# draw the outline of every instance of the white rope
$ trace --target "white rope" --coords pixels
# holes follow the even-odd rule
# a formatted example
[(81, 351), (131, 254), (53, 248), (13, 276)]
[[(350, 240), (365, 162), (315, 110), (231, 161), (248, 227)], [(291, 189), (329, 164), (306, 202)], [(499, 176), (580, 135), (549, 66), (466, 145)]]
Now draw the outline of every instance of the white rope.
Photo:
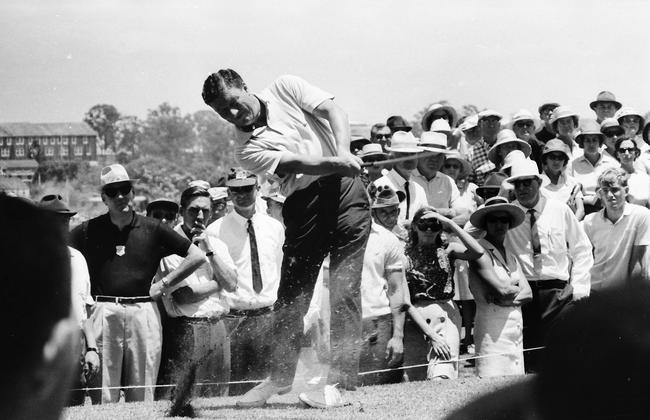
[[(176, 384), (165, 384), (163, 385), (137, 385), (125, 386), (103, 387), (90, 387), (73, 389), (70, 391), (93, 391), (107, 389), (105, 390), (124, 389), (159, 388), (167, 388), (176, 387)], [(503, 353), (495, 353), (464, 358), (460, 358), (445, 360), (440, 359), (440, 363), (451, 363), (500, 356), (517, 354), (512, 352), (505, 352)], [(429, 363), (415, 365), (403, 366), (393, 368), (383, 369), (361, 372), (357, 375), (361, 376), (380, 373), (424, 367), (428, 367)], [(223, 385), (246, 384), (255, 384), (263, 382), (263, 380), (247, 380), (245, 381), (213, 382), (203, 382), (192, 384), (195, 386), (210, 386)], [(541, 346), (539, 347), (531, 348), (522, 350), (522, 352), (536, 351), (546, 348)]]

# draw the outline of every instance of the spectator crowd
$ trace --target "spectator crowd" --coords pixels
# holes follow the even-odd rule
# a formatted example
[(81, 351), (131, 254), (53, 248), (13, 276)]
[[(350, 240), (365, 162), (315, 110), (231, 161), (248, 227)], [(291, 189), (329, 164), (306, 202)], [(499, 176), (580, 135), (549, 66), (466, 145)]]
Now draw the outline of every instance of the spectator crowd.
[[(398, 115), (374, 125), (367, 136), (352, 136), (349, 150), (364, 162), (361, 177), (369, 198), (369, 231), (360, 277), (361, 340), (347, 343), (358, 356), (357, 377), (343, 380), (342, 388), (417, 380), (446, 380), (458, 377), (460, 354), (476, 355), (475, 372), (482, 377), (523, 374), (541, 369), (540, 354), (548, 333), (577, 301), (612, 287), (649, 279), (650, 209), (650, 127), (639, 112), (618, 102), (613, 93), (602, 91), (590, 105), (595, 115), (581, 115), (558, 103), (541, 103), (537, 116), (524, 108), (507, 117), (493, 109), (460, 118), (455, 108), (445, 104), (432, 104), (420, 122), (423, 132), (415, 138), (410, 122)], [(273, 372), (268, 358), (275, 350), (277, 337), (272, 335), (281, 275), (296, 268), (286, 258), (285, 235), (296, 235), (285, 222), (298, 216), (294, 207), (283, 209), (287, 200), (298, 200), (301, 189), (285, 198), (279, 184), (241, 168), (233, 168), (222, 187), (199, 180), (192, 181), (176, 200), (158, 199), (149, 203), (146, 216), (134, 213), (132, 203), (138, 184), (120, 164), (105, 166), (98, 181), (107, 213), (66, 231), (73, 212), (56, 192), (43, 197), (38, 205), (56, 214), (69, 245), (72, 273), (72, 307), (80, 332), (78, 390), (86, 386), (93, 403), (170, 398), (177, 384), (192, 374), (196, 382), (193, 393), (202, 396), (244, 395)], [(349, 290), (331, 281), (328, 258), (309, 267), (319, 275), (315, 286), (297, 283), (292, 297), (304, 325), (290, 324), (289, 338), (313, 348), (323, 369), (338, 362), (332, 348), (345, 340), (336, 302)], [(82, 404), (85, 397), (83, 390), (72, 393), (70, 404)], [(310, 384), (318, 385), (328, 374), (316, 371)], [(291, 385), (276, 386), (273, 393), (289, 393)], [(242, 398), (241, 406), (257, 405), (259, 401)], [(336, 211), (325, 200), (318, 211)], [(337, 249), (331, 248), (330, 258), (337, 258)], [(300, 249), (291, 251), (300, 260)]]

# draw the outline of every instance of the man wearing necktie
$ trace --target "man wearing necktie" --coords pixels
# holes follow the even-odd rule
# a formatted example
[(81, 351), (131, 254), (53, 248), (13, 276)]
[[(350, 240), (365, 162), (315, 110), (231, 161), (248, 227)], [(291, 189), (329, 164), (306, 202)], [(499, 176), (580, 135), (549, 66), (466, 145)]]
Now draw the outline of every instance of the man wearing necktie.
[[(240, 381), (264, 379), (269, 373), (269, 358), (272, 338), (268, 335), (272, 322), (272, 307), (276, 300), (280, 277), (280, 271), (283, 254), (284, 230), (282, 224), (268, 215), (256, 212), (256, 201), (259, 188), (256, 175), (237, 167), (228, 176), (226, 183), (235, 210), (208, 226), (206, 232), (210, 235), (214, 235), (225, 242), (236, 266), (237, 276), (237, 289), (233, 292), (225, 294), (230, 306), (230, 312), (227, 319), (231, 340), (231, 381)], [(230, 395), (239, 395), (249, 390), (255, 384), (232, 384), (229, 391)]]
[[(524, 349), (531, 348), (544, 345), (547, 331), (573, 301), (589, 296), (590, 290), (590, 270), (593, 264), (592, 247), (585, 232), (571, 210), (566, 204), (546, 197), (540, 193), (541, 179), (534, 161), (526, 159), (515, 162), (512, 167), (511, 176), (505, 180), (514, 185), (516, 200), (513, 204), (519, 206), (526, 214), (526, 221), (517, 227), (510, 230), (506, 237), (506, 246), (517, 258), (531, 287), (533, 294), (533, 301), (523, 306), (524, 328)], [(539, 361), (539, 351), (525, 352), (525, 363), (527, 370), (536, 371)]]

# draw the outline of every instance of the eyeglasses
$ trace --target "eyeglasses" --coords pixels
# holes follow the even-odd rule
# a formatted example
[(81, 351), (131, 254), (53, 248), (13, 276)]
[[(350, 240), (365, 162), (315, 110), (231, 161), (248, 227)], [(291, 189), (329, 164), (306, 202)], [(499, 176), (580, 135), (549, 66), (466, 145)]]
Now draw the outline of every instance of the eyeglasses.
[(380, 139), (385, 139), (387, 140), (392, 138), (392, 134), (377, 134), (376, 133), (375, 138), (379, 140)]
[(529, 187), (532, 185), (533, 179), (531, 178), (527, 178), (529, 179), (522, 179), (514, 180), (512, 183), (514, 184), (515, 188), (525, 187)]
[(421, 219), (416, 223), (416, 227), (421, 231), (423, 231), (430, 230), (434, 232), (442, 230), (442, 225), (437, 220), (427, 219)]
[(618, 150), (617, 148), (617, 153), (621, 153), (623, 154), (628, 153), (632, 153), (633, 155), (636, 151), (636, 149), (634, 148), (619, 148)]
[(495, 223), (510, 224), (510, 219), (511, 218), (503, 216), (505, 217), (489, 217), (485, 219), (486, 221), (486, 223)]
[(132, 190), (132, 185), (128, 184), (130, 185), (125, 185), (117, 187), (107, 187), (103, 189), (103, 193), (110, 198), (115, 198), (119, 193), (123, 196), (125, 196), (129, 194)]
[(232, 187), (228, 187), (231, 193), (234, 194), (245, 194), (250, 193), (254, 190), (255, 186), (256, 185), (248, 185), (250, 186)]

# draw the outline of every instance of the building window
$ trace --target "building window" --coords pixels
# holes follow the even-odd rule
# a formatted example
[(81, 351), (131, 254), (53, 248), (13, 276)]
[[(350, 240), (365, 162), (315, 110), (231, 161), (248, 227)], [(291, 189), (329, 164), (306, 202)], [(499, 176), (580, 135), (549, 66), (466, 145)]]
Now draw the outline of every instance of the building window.
[(83, 154), (83, 147), (81, 146), (75, 146), (74, 149), (74, 155), (77, 156), (82, 156)]
[(86, 145), (88, 144), (88, 139), (89, 138), (85, 137), (83, 139), (83, 144)]
[(71, 143), (72, 145), (76, 145), (77, 144), (77, 140), (76, 137), (72, 137), (71, 139)]
[(50, 156), (48, 157), (54, 156), (54, 148), (52, 147), (46, 147), (45, 150), (45, 156)]
[(18, 138), (16, 141), (16, 145), (21, 146), (23, 146), (25, 143), (25, 139), (23, 138)]
[(60, 151), (60, 156), (68, 156), (68, 148), (63, 146), (61, 146)]
[(12, 144), (12, 140), (11, 138), (7, 138), (6, 140), (6, 144), (7, 146), (11, 146)]
[(51, 145), (55, 145), (55, 140), (54, 138), (50, 138), (50, 140), (49, 144)]
[(15, 148), (15, 153), (16, 157), (24, 157), (25, 155), (25, 151), (24, 147), (19, 147)]
[(60, 137), (56, 137), (56, 144), (59, 145), (61, 144), (61, 139)]
[(63, 137), (62, 140), (62, 144), (64, 145), (68, 145), (68, 137)]
[(10, 149), (7, 147), (3, 147), (1, 148), (0, 149), (0, 157), (7, 158), (10, 156)]

